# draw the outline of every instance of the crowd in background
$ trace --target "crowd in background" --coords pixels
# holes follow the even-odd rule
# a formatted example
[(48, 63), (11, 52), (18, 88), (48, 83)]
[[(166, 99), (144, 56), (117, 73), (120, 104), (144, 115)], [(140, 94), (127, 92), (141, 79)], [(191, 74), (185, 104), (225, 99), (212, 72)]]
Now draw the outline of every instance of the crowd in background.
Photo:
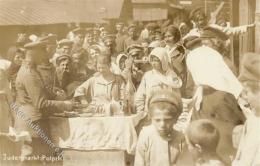
[[(34, 154), (39, 144), (39, 136), (29, 128), (27, 124), (10, 109), (10, 104), (14, 103), (19, 106), (32, 121), (48, 131), (47, 117), (57, 112), (89, 112), (106, 115), (144, 113), (144, 118), (137, 128), (139, 138), (136, 150), (135, 165), (179, 165), (186, 153), (192, 154), (195, 165), (236, 165), (246, 166), (259, 164), (260, 147), (259, 102), (259, 78), (260, 74), (259, 65), (259, 55), (252, 53), (244, 55), (240, 72), (232, 62), (230, 54), (230, 36), (244, 33), (255, 25), (247, 25), (239, 27), (231, 27), (220, 18), (216, 20), (207, 18), (204, 12), (200, 8), (190, 11), (189, 22), (158, 21), (145, 23), (143, 27), (134, 22), (128, 25), (123, 22), (117, 22), (114, 28), (103, 25), (88, 27), (78, 27), (69, 32), (67, 36), (63, 38), (51, 33), (44, 36), (36, 36), (32, 34), (20, 34), (14, 46), (9, 49), (6, 58), (0, 60), (0, 87), (1, 113), (0, 117), (1, 137), (8, 136), (9, 126), (13, 126), (17, 131), (28, 131), (33, 139), (31, 143), (25, 142), (20, 149), (32, 148)], [(183, 118), (188, 122), (187, 126), (173, 129), (173, 125)], [(9, 144), (4, 143), (6, 139), (2, 138), (0, 153), (7, 153)], [(188, 147), (189, 152), (183, 152), (183, 148), (178, 146), (184, 142)], [(38, 148), (40, 154), (44, 148)]]

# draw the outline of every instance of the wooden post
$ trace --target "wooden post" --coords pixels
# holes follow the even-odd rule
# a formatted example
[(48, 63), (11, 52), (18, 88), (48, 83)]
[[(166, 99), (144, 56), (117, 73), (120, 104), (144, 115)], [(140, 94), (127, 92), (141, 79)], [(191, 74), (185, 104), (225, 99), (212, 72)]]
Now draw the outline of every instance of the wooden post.
[(256, 9), (255, 16), (255, 20), (257, 24), (256, 23), (255, 34), (255, 51), (256, 53), (260, 53), (260, 1), (258, 0), (256, 0)]
[[(239, 37), (237, 36), (233, 36), (231, 39), (231, 57), (232, 61), (236, 68), (240, 67), (239, 66)], [(231, 25), (232, 27), (237, 26), (239, 26), (239, 4), (237, 0), (232, 0), (231, 11)]]

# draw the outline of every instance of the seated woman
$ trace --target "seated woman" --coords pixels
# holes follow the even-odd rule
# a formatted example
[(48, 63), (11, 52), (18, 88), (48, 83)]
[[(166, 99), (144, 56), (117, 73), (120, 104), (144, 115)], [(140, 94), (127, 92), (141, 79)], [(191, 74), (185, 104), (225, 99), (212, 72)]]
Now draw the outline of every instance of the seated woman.
[(167, 89), (171, 90), (178, 89), (182, 86), (182, 82), (180, 78), (178, 77), (177, 76), (175, 72), (169, 68), (168, 63), (168, 59), (166, 50), (167, 49), (158, 47), (153, 50), (150, 55), (149, 60), (152, 66), (152, 70), (146, 72), (143, 77), (141, 82), (137, 90), (137, 92), (135, 98), (136, 111), (138, 112), (147, 111), (147, 100), (149, 97), (152, 91), (162, 89)]
[(108, 110), (107, 109), (107, 105), (108, 106), (115, 101), (119, 103), (121, 101), (123, 101), (124, 97), (125, 87), (125, 83), (124, 79), (120, 76), (113, 74), (110, 70), (111, 60), (110, 56), (105, 54), (100, 54), (102, 55), (97, 56), (97, 68), (98, 72), (92, 77), (86, 81), (75, 90), (75, 92), (74, 96), (76, 99), (81, 101), (81, 103), (86, 104), (90, 103), (87, 109), (87, 112), (96, 112), (103, 113)]

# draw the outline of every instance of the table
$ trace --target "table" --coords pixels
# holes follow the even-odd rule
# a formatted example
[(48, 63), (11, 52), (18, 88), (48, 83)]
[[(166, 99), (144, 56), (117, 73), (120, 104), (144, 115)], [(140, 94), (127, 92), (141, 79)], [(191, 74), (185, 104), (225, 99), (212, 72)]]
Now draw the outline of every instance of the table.
[[(76, 156), (81, 156), (82, 161), (82, 154), (86, 156), (85, 161), (90, 155), (93, 160), (96, 155), (96, 159), (100, 159), (100, 161), (109, 161), (108, 157), (114, 161), (116, 157), (122, 164), (121, 159), (124, 162), (125, 157), (121, 152), (133, 155), (134, 154), (137, 141), (137, 134), (135, 128), (144, 116), (141, 112), (141, 114), (135, 114), (128, 116), (122, 116), (100, 117), (73, 117), (69, 118), (59, 117), (50, 117), (49, 122), (50, 124), (51, 138), (54, 144), (59, 147), (64, 149), (66, 156), (64, 159), (69, 158), (71, 162)], [(74, 154), (74, 157), (69, 157), (67, 152), (71, 153), (69, 154)], [(92, 163), (97, 163), (96, 161), (92, 161)], [(80, 155), (75, 155), (76, 152)], [(119, 156), (124, 156), (123, 159)], [(71, 165), (71, 163), (67, 165)]]

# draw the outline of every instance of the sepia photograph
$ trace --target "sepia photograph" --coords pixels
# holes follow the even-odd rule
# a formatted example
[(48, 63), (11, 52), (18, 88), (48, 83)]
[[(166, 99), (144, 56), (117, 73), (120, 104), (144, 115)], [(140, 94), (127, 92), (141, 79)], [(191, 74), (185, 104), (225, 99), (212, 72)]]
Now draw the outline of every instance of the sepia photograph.
[(260, 166), (260, 0), (0, 0), (0, 166)]

